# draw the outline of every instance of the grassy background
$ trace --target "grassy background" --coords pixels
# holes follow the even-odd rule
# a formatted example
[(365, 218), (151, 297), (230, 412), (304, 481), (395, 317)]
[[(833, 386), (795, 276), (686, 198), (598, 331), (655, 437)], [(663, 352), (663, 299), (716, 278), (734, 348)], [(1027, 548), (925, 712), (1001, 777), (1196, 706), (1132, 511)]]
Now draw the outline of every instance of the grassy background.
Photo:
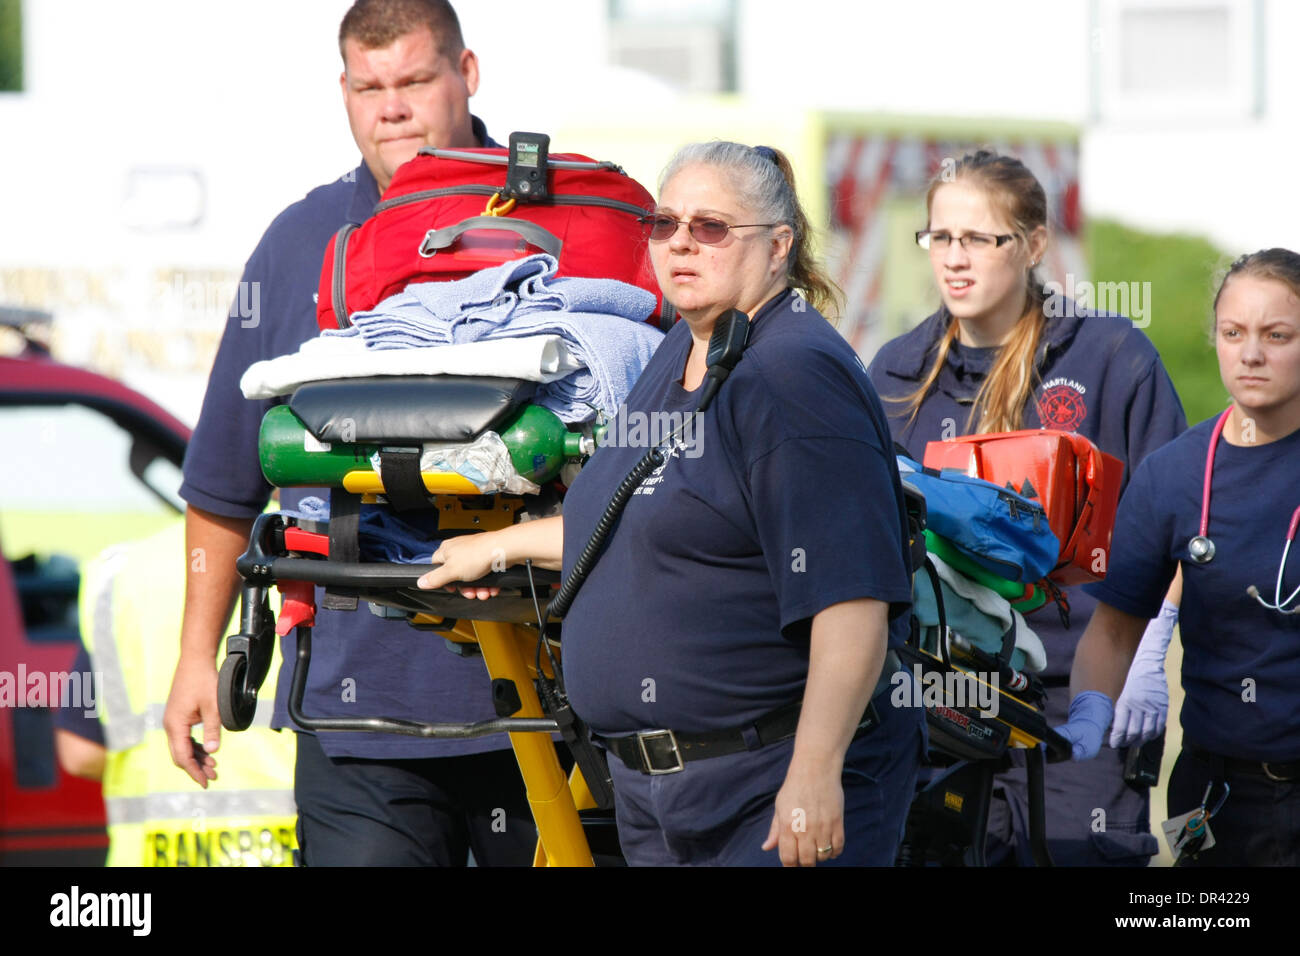
[(0, 0), (0, 92), (14, 92), (21, 91), (23, 87), (22, 32), (21, 25), (21, 0)]
[(45, 557), (55, 554), (71, 557), (80, 564), (94, 557), (109, 546), (146, 537), (170, 523), (181, 520), (179, 516), (161, 510), (145, 513), (78, 512), (71, 506), (67, 511), (51, 512), (9, 512), (0, 514), (0, 541), (3, 545), (3, 553), (12, 560), (33, 553)]
[(1091, 265), (1091, 279), (1096, 282), (1149, 282), (1149, 326), (1144, 330), (1156, 346), (1180, 396), (1190, 425), (1219, 413), (1229, 401), (1219, 376), (1217, 362), (1210, 338), (1211, 305), (1219, 276), (1233, 258), (1202, 238), (1141, 232), (1111, 221), (1092, 221), (1086, 229), (1085, 244)]

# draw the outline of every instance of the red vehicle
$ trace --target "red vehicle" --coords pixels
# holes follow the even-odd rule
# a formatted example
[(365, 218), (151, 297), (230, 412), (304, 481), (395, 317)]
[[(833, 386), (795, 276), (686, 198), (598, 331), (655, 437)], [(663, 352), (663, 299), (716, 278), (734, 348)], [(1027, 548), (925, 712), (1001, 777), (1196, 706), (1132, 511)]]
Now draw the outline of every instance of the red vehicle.
[(48, 705), (54, 676), (71, 670), (81, 642), (77, 623), (78, 563), (118, 540), (136, 537), (164, 522), (178, 520), (184, 505), (176, 495), (189, 428), (149, 399), (107, 377), (56, 362), (30, 333), (49, 322), (48, 314), (0, 308), (0, 432), (6, 444), (0, 459), (0, 742), (0, 865), (101, 865), (108, 849), (100, 784), (70, 776), (59, 767), (54, 748), (54, 712)]

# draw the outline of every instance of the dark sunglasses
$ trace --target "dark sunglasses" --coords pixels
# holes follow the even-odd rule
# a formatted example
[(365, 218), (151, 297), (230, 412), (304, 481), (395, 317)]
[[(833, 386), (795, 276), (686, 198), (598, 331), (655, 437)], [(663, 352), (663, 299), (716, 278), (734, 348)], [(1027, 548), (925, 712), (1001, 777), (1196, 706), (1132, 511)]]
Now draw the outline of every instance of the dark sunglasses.
[(778, 223), (760, 224), (740, 224), (730, 225), (720, 220), (709, 218), (695, 218), (688, 220), (678, 220), (665, 214), (642, 216), (638, 221), (649, 230), (649, 238), (654, 241), (664, 241), (674, 237), (680, 224), (685, 224), (693, 238), (703, 244), (715, 244), (724, 240), (731, 228), (768, 227), (779, 225)]

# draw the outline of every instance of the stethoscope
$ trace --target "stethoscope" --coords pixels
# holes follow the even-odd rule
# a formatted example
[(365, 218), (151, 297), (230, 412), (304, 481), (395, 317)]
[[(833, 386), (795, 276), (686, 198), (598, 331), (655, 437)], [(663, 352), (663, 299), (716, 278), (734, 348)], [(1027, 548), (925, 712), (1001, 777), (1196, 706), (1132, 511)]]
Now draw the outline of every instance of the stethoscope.
[[(1230, 405), (1216, 421), (1208, 446), (1203, 486), (1202, 509), (1198, 534), (1189, 540), (1188, 548), (1191, 559), (1195, 564), (1207, 565), (1215, 555), (1215, 545), (1208, 535), (1209, 508), (1214, 458), (1220, 436), (1232, 410)], [(1275, 586), (1274, 603), (1270, 604), (1263, 599), (1254, 585), (1248, 586), (1247, 593), (1266, 608), (1285, 614), (1300, 613), (1300, 606), (1287, 610), (1288, 606), (1300, 595), (1300, 587), (1296, 588), (1285, 600), (1281, 600), (1281, 588), (1289, 550), (1300, 525), (1300, 507), (1297, 507), (1292, 516), (1287, 532)]]

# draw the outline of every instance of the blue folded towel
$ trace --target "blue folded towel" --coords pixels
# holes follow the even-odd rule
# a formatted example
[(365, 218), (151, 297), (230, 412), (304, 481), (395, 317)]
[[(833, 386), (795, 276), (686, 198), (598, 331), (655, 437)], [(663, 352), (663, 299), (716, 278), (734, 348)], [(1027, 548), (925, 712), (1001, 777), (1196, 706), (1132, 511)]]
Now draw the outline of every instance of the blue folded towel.
[(450, 282), (434, 282), (414, 283), (407, 288), (434, 318), (451, 323), (466, 316), (506, 314), (518, 304), (519, 298), (517, 287), (521, 284), (541, 277), (543, 273), (553, 275), (556, 268), (555, 259), (545, 255), (536, 255), (505, 263), (500, 266), (481, 270), (463, 279)]
[(601, 410), (612, 419), (663, 339), (663, 333), (642, 322), (632, 322), (606, 314), (551, 311), (518, 316), (508, 325), (491, 334), (488, 338), (556, 334), (565, 339), (574, 358), (586, 367), (553, 382), (539, 384), (533, 402), (551, 410), (565, 423), (590, 421), (593, 417), (593, 408)]
[(519, 290), (521, 309), (545, 306), (565, 311), (598, 313), (617, 316), (643, 322), (655, 308), (656, 300), (654, 296), (639, 287), (615, 280), (574, 277), (551, 278), (552, 273), (540, 273), (522, 280)]
[(554, 333), (565, 338), (574, 357), (587, 367), (539, 388), (534, 402), (555, 412), (565, 422), (589, 421), (595, 407), (612, 417), (664, 336), (643, 322), (655, 308), (656, 298), (646, 290), (612, 279), (555, 278), (556, 260), (547, 254), (538, 254), (475, 273), (465, 279), (449, 282), (415, 283), (366, 312), (353, 314), (353, 328), (322, 333), (326, 335), (359, 335), (370, 349), (414, 348)]

